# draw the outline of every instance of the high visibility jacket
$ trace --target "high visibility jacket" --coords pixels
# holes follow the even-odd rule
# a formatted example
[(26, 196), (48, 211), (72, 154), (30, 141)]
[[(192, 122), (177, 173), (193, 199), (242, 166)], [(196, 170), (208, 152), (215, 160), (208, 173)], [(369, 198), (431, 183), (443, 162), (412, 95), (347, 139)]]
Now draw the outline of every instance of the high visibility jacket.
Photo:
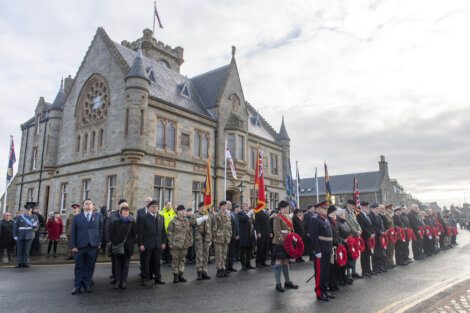
[(164, 207), (163, 210), (160, 211), (160, 216), (161, 214), (164, 218), (164, 222), (165, 230), (167, 233), (168, 227), (168, 226), (170, 223), (177, 215), (172, 207), (168, 208)]

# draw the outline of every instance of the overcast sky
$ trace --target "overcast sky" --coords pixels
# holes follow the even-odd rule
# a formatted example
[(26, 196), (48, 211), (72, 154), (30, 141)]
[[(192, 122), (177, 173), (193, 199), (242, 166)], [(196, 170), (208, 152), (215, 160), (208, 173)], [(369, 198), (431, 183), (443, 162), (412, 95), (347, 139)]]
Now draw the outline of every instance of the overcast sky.
[[(283, 113), (291, 140), (291, 159), (299, 161), (301, 177), (313, 176), (315, 166), (319, 167), (319, 174), (323, 176), (322, 163), (327, 161), (330, 175), (378, 170), (379, 155), (386, 155), (391, 177), (396, 178), (408, 191), (423, 201), (437, 201), (440, 205), (461, 204), (465, 195), (470, 200), (470, 61), (470, 1), (410, 0), (347, 1), (333, 0), (234, 1), (226, 0), (161, 0), (156, 3), (165, 29), (157, 29), (156, 37), (170, 46), (183, 46), (185, 62), (180, 71), (190, 77), (229, 63), (232, 44), (237, 47), (236, 57), (246, 99), (278, 130)], [(0, 116), (0, 172), (6, 172), (8, 155), (9, 134), (14, 135), (17, 157), (21, 139), (20, 124), (32, 117), (40, 95), (51, 103), (58, 90), (61, 76), (75, 75), (98, 26), (102, 26), (114, 41), (133, 40), (141, 37), (143, 28), (152, 28), (153, 0), (16, 1), (0, 0)]]

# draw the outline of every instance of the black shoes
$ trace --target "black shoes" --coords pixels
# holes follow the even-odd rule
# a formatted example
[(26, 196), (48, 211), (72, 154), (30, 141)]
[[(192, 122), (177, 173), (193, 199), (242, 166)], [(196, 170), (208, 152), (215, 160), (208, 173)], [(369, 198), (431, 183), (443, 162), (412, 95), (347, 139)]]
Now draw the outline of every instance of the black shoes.
[(217, 272), (216, 277), (220, 278), (225, 277), (223, 270), (217, 270)]
[(142, 281), (141, 284), (141, 286), (146, 287), (150, 286), (149, 285), (148, 281)]
[(50, 256), (50, 254), (47, 254), (45, 257), (45, 258), (49, 258)]
[(74, 288), (71, 293), (71, 295), (76, 295), (81, 293), (81, 288)]
[(286, 289), (298, 289), (299, 287), (300, 286), (296, 285), (292, 282), (285, 282), (284, 287)]
[(120, 285), (119, 283), (115, 283), (114, 289), (119, 289)]
[(319, 296), (317, 296), (317, 300), (322, 301), (329, 301), (330, 298), (324, 293), (320, 293), (322, 294)]
[(362, 276), (367, 277), (371, 277), (371, 274), (368, 272), (364, 272), (363, 271)]
[(183, 277), (183, 273), (181, 272), (179, 272), (178, 278), (179, 282), (185, 283), (186, 282), (188, 281)]
[(363, 276), (360, 275), (356, 273), (354, 273), (350, 276), (352, 276), (352, 278), (357, 279), (363, 279)]
[(203, 280), (202, 272), (200, 271), (198, 271), (197, 274), (197, 280), (200, 280), (198, 281)]
[(281, 284), (276, 284), (276, 288), (275, 289), (280, 292), (285, 292), (285, 290), (282, 286)]
[(202, 279), (206, 280), (210, 280), (211, 278), (212, 277), (208, 276), (207, 272), (203, 271), (202, 274)]
[(165, 285), (165, 281), (164, 283), (161, 279), (155, 279), (154, 284), (157, 285)]
[(229, 268), (225, 271), (231, 272), (235, 272), (239, 271), (237, 270), (232, 267)]
[(253, 267), (249, 262), (246, 266), (247, 269), (255, 269), (254, 265)]
[(326, 291), (325, 294), (329, 299), (335, 299), (335, 295), (328, 291)]
[(264, 264), (260, 263), (257, 263), (256, 266), (256, 268), (260, 268), (264, 267)]
[(179, 282), (179, 274), (174, 274), (173, 273), (174, 277), (173, 283), (175, 283), (175, 284)]
[(90, 286), (86, 286), (85, 288), (85, 292), (88, 293), (92, 293), (92, 290)]

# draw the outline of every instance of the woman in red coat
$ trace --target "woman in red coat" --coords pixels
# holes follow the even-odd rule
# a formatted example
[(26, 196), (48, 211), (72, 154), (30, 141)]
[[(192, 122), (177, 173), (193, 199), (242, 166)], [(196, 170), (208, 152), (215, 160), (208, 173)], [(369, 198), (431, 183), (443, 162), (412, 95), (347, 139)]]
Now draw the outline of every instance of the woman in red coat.
[(49, 242), (48, 247), (47, 255), (46, 258), (49, 258), (52, 245), (53, 243), (54, 247), (53, 257), (56, 257), (57, 247), (57, 245), (63, 230), (63, 225), (62, 220), (60, 215), (57, 211), (53, 217), (48, 220), (46, 224), (46, 229), (48, 233)]

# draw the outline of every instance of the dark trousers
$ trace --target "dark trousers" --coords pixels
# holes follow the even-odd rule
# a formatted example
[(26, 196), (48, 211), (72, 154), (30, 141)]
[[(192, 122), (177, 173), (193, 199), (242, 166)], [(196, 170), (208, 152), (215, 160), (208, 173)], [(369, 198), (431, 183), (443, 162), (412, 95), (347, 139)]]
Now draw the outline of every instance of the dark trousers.
[(0, 263), (2, 260), (4, 253), (5, 248), (7, 251), (7, 256), (9, 261), (12, 257), (14, 252), (15, 245), (13, 244), (10, 245), (0, 246)]
[(243, 267), (244, 266), (248, 266), (252, 257), (252, 252), (251, 254), (252, 248), (251, 246), (247, 247), (240, 247), (240, 261)]
[(32, 242), (30, 246), (30, 255), (39, 255), (40, 245), (40, 240), (39, 242), (40, 234), (40, 230), (39, 230), (35, 232), (35, 237)]
[(97, 257), (98, 251), (97, 247), (87, 247), (78, 249), (78, 252), (74, 254), (75, 266), (75, 288), (87, 287), (91, 287), (91, 282)]
[(329, 290), (330, 275), (330, 265), (331, 267), (330, 260), (331, 254), (326, 254), (322, 253), (322, 256), (320, 262), (320, 289), (323, 293)]
[(434, 254), (434, 240), (431, 238), (430, 240), (428, 237), (424, 237), (423, 240), (423, 247), (424, 253), (427, 255), (431, 255), (433, 252)]
[(144, 250), (141, 255), (142, 261), (142, 280), (147, 281), (150, 279), (150, 274), (155, 272), (155, 280), (161, 280), (160, 265), (161, 253), (160, 249), (154, 248), (156, 249), (148, 249)]
[(169, 246), (167, 245), (163, 251), (164, 252), (160, 252), (162, 259), (166, 262), (171, 263), (172, 258), (171, 255)]
[(56, 254), (57, 250), (58, 240), (49, 240), (47, 254), (50, 254), (50, 252), (53, 244), (53, 253)]
[(337, 279), (337, 275), (338, 269), (337, 264), (331, 264), (330, 262), (329, 271), (329, 282), (328, 287), (329, 285), (329, 289), (333, 289), (333, 287), (337, 287), (337, 282), (336, 284)]
[(232, 238), (229, 243), (227, 254), (227, 258), (226, 267), (228, 269), (233, 268), (233, 264), (235, 259), (236, 250), (236, 246), (237, 242), (236, 239)]
[(17, 240), (17, 264), (27, 264), (28, 262), (31, 246), (33, 239), (28, 239), (26, 240)]
[(361, 253), (360, 259), (361, 263), (362, 272), (371, 272), (371, 255), (370, 250), (366, 249), (365, 251)]
[(265, 262), (267, 257), (268, 247), (269, 243), (269, 239), (268, 236), (261, 236), (261, 238), (257, 238), (257, 242), (256, 245), (257, 249), (256, 254), (256, 264), (261, 264)]
[(117, 283), (127, 282), (128, 273), (129, 271), (130, 255), (125, 255), (121, 256), (115, 256), (114, 259), (113, 271), (116, 282)]
[(406, 261), (407, 259), (408, 261), (410, 252), (409, 249), (409, 242), (408, 240), (404, 243), (403, 250), (403, 256)]
[(413, 255), (415, 259), (417, 258), (421, 258), (423, 255), (422, 248), (422, 244), (423, 240), (419, 238), (417, 238), (416, 241), (412, 241), (412, 245)]

